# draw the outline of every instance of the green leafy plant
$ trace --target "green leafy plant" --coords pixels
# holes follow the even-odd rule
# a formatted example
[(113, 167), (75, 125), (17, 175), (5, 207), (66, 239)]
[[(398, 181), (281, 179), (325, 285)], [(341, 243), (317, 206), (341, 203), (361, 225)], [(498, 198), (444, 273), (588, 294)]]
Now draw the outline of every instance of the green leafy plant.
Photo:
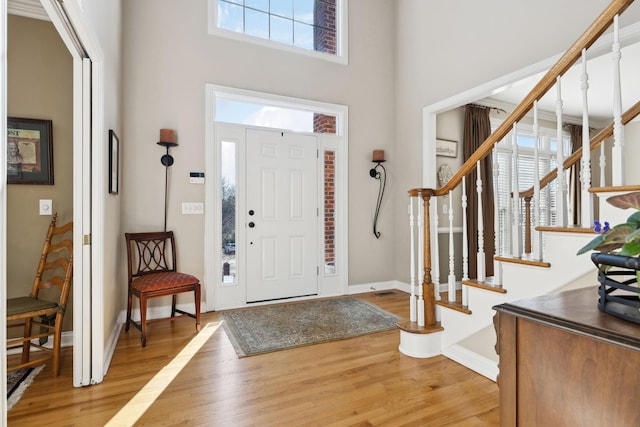
[(632, 208), (636, 211), (629, 216), (625, 223), (618, 224), (612, 227), (600, 234), (578, 251), (578, 255), (591, 251), (599, 251), (603, 253), (609, 253), (635, 257), (640, 255), (640, 191), (609, 197), (606, 201), (613, 206), (622, 209)]

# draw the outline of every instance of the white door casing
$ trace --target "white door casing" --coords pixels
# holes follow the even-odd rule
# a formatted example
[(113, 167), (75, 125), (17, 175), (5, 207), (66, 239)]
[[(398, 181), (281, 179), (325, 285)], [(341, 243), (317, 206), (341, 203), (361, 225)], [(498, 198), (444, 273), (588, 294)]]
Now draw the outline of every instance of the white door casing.
[[(227, 166), (221, 155), (221, 146), (223, 141), (236, 144), (237, 174), (237, 209), (238, 225), (236, 231), (236, 242), (244, 245), (247, 227), (240, 217), (247, 212), (245, 192), (246, 192), (245, 152), (246, 129), (262, 130), (267, 128), (235, 123), (216, 122), (216, 98), (232, 99), (252, 103), (308, 111), (335, 116), (337, 120), (336, 134), (312, 134), (317, 140), (320, 157), (318, 161), (317, 182), (322, 188), (324, 170), (323, 155), (331, 152), (335, 157), (332, 165), (335, 169), (335, 262), (331, 272), (323, 269), (324, 241), (324, 212), (321, 208), (317, 231), (317, 261), (320, 266), (317, 293), (318, 297), (343, 295), (348, 293), (348, 202), (349, 198), (348, 185), (349, 165), (348, 154), (348, 107), (341, 105), (210, 84), (205, 84), (206, 105), (205, 112), (205, 197), (204, 264), (205, 304), (208, 311), (229, 309), (247, 306), (246, 277), (241, 276), (247, 263), (246, 254), (239, 245), (236, 252), (237, 276), (234, 283), (223, 282), (221, 215), (220, 207), (222, 198), (221, 183), (222, 170)], [(318, 188), (318, 206), (323, 207), (323, 190)]]
[(247, 302), (254, 302), (293, 297), (314, 295), (318, 293), (318, 228), (317, 137), (280, 131), (247, 129), (246, 142), (246, 212), (241, 214), (238, 223), (246, 225), (246, 276)]

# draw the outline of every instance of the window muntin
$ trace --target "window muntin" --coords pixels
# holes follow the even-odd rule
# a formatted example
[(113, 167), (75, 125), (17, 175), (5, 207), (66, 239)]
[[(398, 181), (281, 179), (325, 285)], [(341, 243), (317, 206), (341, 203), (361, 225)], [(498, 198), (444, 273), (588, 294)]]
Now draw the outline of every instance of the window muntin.
[(251, 36), (246, 39), (256, 38), (272, 42), (276, 46), (288, 46), (312, 52), (317, 52), (335, 57), (344, 57), (346, 50), (346, 39), (343, 34), (344, 26), (340, 21), (346, 10), (346, 0), (210, 0), (210, 17), (214, 18), (210, 24), (210, 32), (220, 29), (240, 35)]

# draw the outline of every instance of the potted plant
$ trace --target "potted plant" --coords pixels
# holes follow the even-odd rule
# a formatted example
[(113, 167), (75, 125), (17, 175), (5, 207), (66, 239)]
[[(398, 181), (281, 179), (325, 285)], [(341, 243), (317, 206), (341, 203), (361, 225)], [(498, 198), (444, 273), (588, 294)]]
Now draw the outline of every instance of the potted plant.
[(578, 255), (594, 250), (590, 258), (598, 268), (599, 294), (599, 300), (598, 305), (601, 310), (618, 317), (640, 324), (640, 289), (638, 285), (640, 277), (640, 191), (608, 197), (607, 202), (613, 206), (622, 209), (631, 208), (635, 210), (624, 223), (618, 224), (612, 227), (596, 223), (595, 231), (601, 233), (579, 250)]

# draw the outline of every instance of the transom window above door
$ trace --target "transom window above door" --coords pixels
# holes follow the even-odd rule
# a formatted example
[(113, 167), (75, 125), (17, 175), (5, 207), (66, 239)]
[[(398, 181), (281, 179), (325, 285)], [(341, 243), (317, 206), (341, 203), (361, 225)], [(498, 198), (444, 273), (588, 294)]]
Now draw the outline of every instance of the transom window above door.
[(269, 105), (241, 100), (218, 97), (216, 101), (216, 121), (230, 123), (288, 130), (295, 132), (322, 133), (335, 134), (337, 127), (337, 117), (332, 114), (275, 105)]
[(240, 38), (247, 41), (265, 43), (273, 47), (277, 47), (336, 60), (346, 63), (346, 32), (344, 23), (347, 0), (209, 0), (209, 32), (229, 37)]

